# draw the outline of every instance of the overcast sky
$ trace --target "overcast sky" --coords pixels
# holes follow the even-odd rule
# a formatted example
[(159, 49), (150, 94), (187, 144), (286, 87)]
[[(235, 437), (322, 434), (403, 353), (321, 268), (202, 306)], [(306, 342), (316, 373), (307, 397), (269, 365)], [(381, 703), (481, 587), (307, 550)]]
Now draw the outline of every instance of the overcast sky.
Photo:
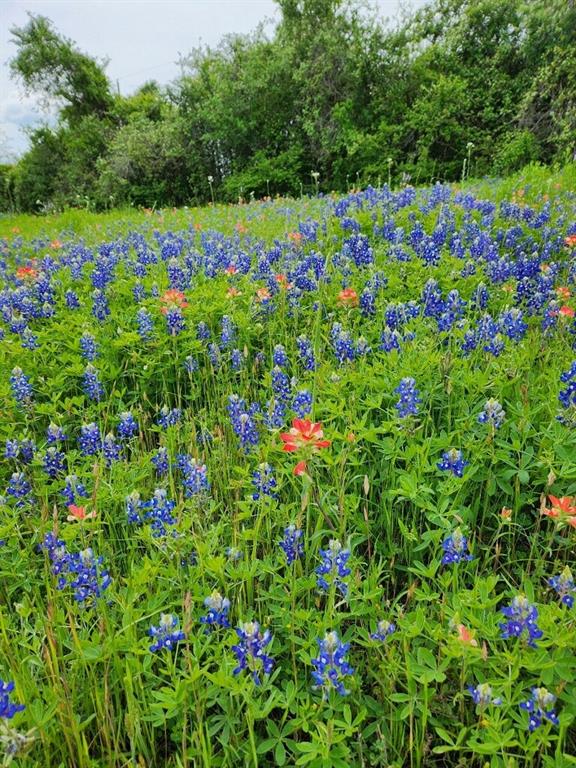
[[(278, 19), (277, 5), (270, 0), (0, 0), (0, 161), (14, 158), (27, 148), (27, 138), (22, 129), (37, 123), (45, 117), (34, 99), (25, 97), (19, 86), (9, 76), (8, 62), (16, 47), (10, 43), (10, 27), (26, 24), (28, 11), (50, 18), (58, 31), (75, 42), (81, 50), (95, 57), (108, 60), (106, 72), (114, 84), (126, 95), (147, 80), (153, 79), (165, 85), (179, 75), (177, 62), (180, 54), (185, 55), (200, 44), (214, 47), (225, 34), (251, 32), (261, 22), (269, 24), (271, 30)], [(372, 0), (383, 17), (395, 17), (402, 7), (420, 8), (427, 0)]]

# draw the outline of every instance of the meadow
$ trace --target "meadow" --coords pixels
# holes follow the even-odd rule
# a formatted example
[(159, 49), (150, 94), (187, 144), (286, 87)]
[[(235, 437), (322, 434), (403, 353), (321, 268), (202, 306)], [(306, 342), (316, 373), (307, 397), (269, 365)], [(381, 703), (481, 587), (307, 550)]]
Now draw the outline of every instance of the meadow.
[(193, 209), (129, 210), (97, 214), (75, 210), (43, 217), (16, 216), (0, 218), (0, 446), (0, 761), (41, 768), (303, 766), (312, 768), (458, 766), (567, 768), (576, 764), (576, 585), (574, 580), (576, 520), (576, 166), (554, 172), (536, 166), (506, 180), (379, 189)]

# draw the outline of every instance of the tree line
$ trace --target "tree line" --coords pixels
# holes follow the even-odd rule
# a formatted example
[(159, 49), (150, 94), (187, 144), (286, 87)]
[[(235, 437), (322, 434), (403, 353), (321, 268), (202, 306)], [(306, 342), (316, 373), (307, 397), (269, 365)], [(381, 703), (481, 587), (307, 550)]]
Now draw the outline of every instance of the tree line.
[(281, 18), (271, 34), (260, 28), (248, 36), (227, 36), (218, 47), (197, 49), (181, 61), (183, 75), (166, 88), (149, 81), (129, 97), (115, 93), (104, 66), (58, 33), (48, 18), (32, 14), (24, 26), (11, 29), (15, 49), (10, 71), (28, 92), (59, 107), (56, 126), (42, 125), (31, 132), (29, 149), (14, 166), (0, 166), (0, 208), (38, 212), (71, 205), (99, 209), (124, 205), (167, 206), (331, 190), (345, 190), (360, 184), (455, 180), (467, 175), (506, 174), (534, 161), (550, 164), (576, 159), (576, 9), (572, 0), (436, 0), (389, 26), (364, 4), (347, 0), (277, 0)]

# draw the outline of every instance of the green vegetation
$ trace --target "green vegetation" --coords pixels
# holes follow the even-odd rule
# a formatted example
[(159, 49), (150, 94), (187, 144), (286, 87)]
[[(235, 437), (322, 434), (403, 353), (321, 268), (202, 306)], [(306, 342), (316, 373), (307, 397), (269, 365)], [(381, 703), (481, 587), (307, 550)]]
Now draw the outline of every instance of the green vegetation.
[(10, 67), (27, 90), (60, 105), (58, 126), (33, 131), (30, 150), (12, 169), (0, 168), (0, 209), (42, 212), (73, 206), (97, 210), (127, 205), (160, 207), (222, 201), (307, 192), (339, 190), (391, 180), (397, 185), (407, 178), (416, 184), (514, 172), (530, 162), (563, 164), (576, 156), (576, 9), (573, 2), (555, 0), (437, 0), (393, 26), (385, 26), (361, 4), (342, 0), (278, 0), (282, 19), (269, 39), (263, 32), (226, 38), (218, 48), (197, 50), (183, 60), (184, 75), (166, 90), (150, 82), (128, 98), (113, 92), (102, 65), (61, 37), (46, 18), (32, 16), (26, 26), (13, 31), (16, 50)]

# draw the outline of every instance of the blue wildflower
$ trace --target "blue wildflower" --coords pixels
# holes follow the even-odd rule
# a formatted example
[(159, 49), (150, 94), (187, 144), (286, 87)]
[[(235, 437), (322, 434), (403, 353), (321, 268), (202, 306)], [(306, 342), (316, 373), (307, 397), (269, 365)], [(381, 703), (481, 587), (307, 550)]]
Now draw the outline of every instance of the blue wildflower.
[(272, 635), (268, 629), (261, 633), (259, 622), (253, 621), (240, 624), (236, 631), (240, 642), (232, 647), (237, 659), (238, 665), (232, 674), (237, 675), (247, 669), (251, 674), (255, 684), (260, 685), (260, 674), (270, 674), (275, 661), (266, 654), (264, 649), (272, 642)]
[(396, 631), (396, 625), (390, 621), (384, 620), (380, 620), (377, 625), (377, 630), (370, 635), (371, 639), (383, 642), (392, 634)]
[(477, 421), (482, 424), (490, 424), (494, 429), (498, 429), (504, 421), (505, 417), (505, 412), (499, 402), (493, 398), (489, 398), (484, 405), (484, 409), (480, 414)]
[(482, 683), (475, 686), (468, 686), (468, 690), (473, 699), (475, 705), (482, 709), (490, 705), (499, 706), (502, 704), (502, 699), (499, 697), (494, 698), (492, 688), (488, 683)]
[(80, 345), (82, 357), (89, 362), (94, 361), (98, 355), (98, 348), (94, 336), (86, 331), (80, 339)]
[(532, 732), (541, 726), (544, 720), (548, 720), (552, 725), (560, 725), (554, 707), (557, 698), (544, 687), (534, 687), (531, 692), (532, 694), (530, 699), (520, 703), (520, 707), (529, 713), (529, 731)]
[(574, 595), (576, 595), (576, 585), (570, 568), (567, 565), (563, 570), (560, 575), (549, 578), (548, 581), (549, 586), (558, 594), (563, 604), (570, 608), (574, 605)]
[(529, 603), (528, 599), (524, 596), (520, 595), (513, 598), (511, 605), (501, 608), (501, 613), (506, 617), (507, 621), (499, 623), (503, 640), (513, 637), (521, 638), (526, 633), (528, 637), (527, 643), (532, 649), (536, 647), (536, 640), (542, 637), (543, 633), (539, 628), (537, 624), (538, 616), (538, 612), (537, 608)]
[(137, 434), (138, 434), (139, 427), (137, 422), (131, 412), (122, 412), (119, 416), (118, 432), (120, 439), (129, 439)]
[(50, 444), (61, 442), (66, 440), (66, 435), (61, 427), (53, 423), (51, 423), (47, 429), (47, 439)]
[(312, 394), (307, 390), (300, 390), (294, 397), (292, 404), (292, 409), (299, 418), (304, 418), (310, 414), (312, 410), (313, 400)]
[(163, 406), (160, 411), (159, 415), (157, 419), (157, 424), (162, 427), (166, 429), (170, 426), (174, 426), (180, 421), (181, 415), (181, 410), (177, 408), (170, 409), (166, 406)]
[(441, 461), (436, 464), (438, 468), (443, 471), (450, 471), (455, 477), (462, 477), (464, 469), (469, 463), (468, 461), (464, 460), (461, 450), (451, 449), (443, 454)]
[(334, 689), (339, 695), (344, 696), (349, 693), (344, 684), (344, 678), (353, 675), (354, 671), (347, 661), (346, 656), (349, 650), (350, 644), (341, 642), (336, 631), (330, 631), (325, 634), (324, 638), (317, 641), (319, 648), (317, 658), (312, 658), (312, 664), (315, 668), (312, 672), (312, 677), (315, 683), (314, 687), (322, 690), (323, 698), (327, 699), (330, 691)]
[(43, 458), (43, 463), (44, 469), (48, 476), (52, 479), (56, 478), (58, 474), (65, 469), (66, 456), (63, 452), (59, 451), (57, 447), (53, 446), (48, 448)]
[(456, 528), (454, 532), (447, 537), (442, 543), (444, 554), (442, 558), (442, 565), (458, 563), (462, 561), (471, 561), (473, 557), (468, 550), (468, 542), (467, 537), (462, 534), (460, 528)]
[(25, 706), (21, 704), (16, 704), (10, 701), (10, 695), (14, 689), (15, 685), (14, 682), (4, 682), (0, 677), (0, 718), (9, 719), (13, 718), (16, 713), (25, 709)]
[(207, 469), (206, 465), (202, 464), (197, 460), (185, 454), (180, 454), (177, 458), (177, 464), (182, 476), (182, 481), (185, 491), (185, 496), (188, 498), (207, 492), (210, 488), (210, 484), (207, 475)]
[(102, 448), (102, 440), (98, 426), (94, 423), (81, 426), (81, 433), (78, 439), (78, 444), (82, 454), (88, 456), (96, 454)]
[(113, 433), (109, 432), (105, 437), (102, 444), (102, 449), (106, 464), (109, 468), (112, 464), (120, 459), (122, 455), (122, 446), (116, 439)]
[(328, 548), (319, 552), (323, 562), (315, 570), (317, 577), (317, 587), (322, 591), (328, 591), (333, 584), (341, 593), (346, 598), (349, 586), (342, 580), (351, 574), (351, 570), (346, 565), (351, 555), (350, 550), (343, 548), (340, 541), (333, 539), (329, 541)]
[(167, 448), (165, 447), (160, 447), (157, 452), (152, 458), (151, 460), (156, 469), (156, 474), (161, 477), (167, 474), (169, 467), (169, 462)]
[(18, 367), (14, 367), (11, 374), (10, 383), (13, 396), (17, 403), (22, 406), (29, 406), (31, 403), (33, 395), (33, 391), (28, 377), (23, 373), (22, 369)]
[(218, 626), (225, 628), (229, 627), (228, 614), (230, 606), (230, 600), (222, 596), (216, 589), (211, 595), (204, 600), (204, 605), (208, 610), (206, 615), (200, 618), (201, 623), (205, 624), (211, 627)]
[(267, 463), (263, 463), (252, 473), (252, 484), (255, 489), (252, 497), (255, 502), (264, 496), (277, 500), (276, 490), (277, 486), (273, 468)]
[(104, 389), (99, 378), (99, 374), (95, 367), (90, 364), (86, 368), (83, 377), (83, 388), (86, 395), (92, 400), (98, 402), (104, 397)]
[(292, 524), (284, 528), (284, 539), (279, 542), (279, 546), (284, 552), (286, 556), (287, 565), (290, 565), (298, 559), (302, 557), (304, 553), (304, 549), (302, 540), (303, 536), (303, 531)]
[(160, 618), (160, 622), (157, 627), (153, 626), (148, 630), (148, 634), (154, 639), (154, 643), (148, 648), (152, 652), (157, 652), (165, 649), (172, 650), (176, 644), (186, 639), (185, 633), (179, 629), (179, 619), (171, 614), (161, 614)]
[(138, 333), (142, 340), (147, 341), (152, 337), (154, 327), (152, 318), (149, 313), (145, 308), (141, 308), (137, 313), (136, 318), (138, 328), (137, 329)]
[(76, 504), (77, 498), (86, 498), (88, 494), (86, 489), (82, 482), (81, 483), (75, 475), (70, 475), (65, 478), (65, 486), (60, 493), (65, 498), (68, 505)]
[(397, 388), (393, 391), (400, 396), (398, 402), (394, 405), (398, 412), (398, 417), (403, 418), (418, 414), (418, 405), (422, 402), (419, 396), (419, 390), (416, 389), (416, 383), (414, 379), (410, 377), (404, 377)]

